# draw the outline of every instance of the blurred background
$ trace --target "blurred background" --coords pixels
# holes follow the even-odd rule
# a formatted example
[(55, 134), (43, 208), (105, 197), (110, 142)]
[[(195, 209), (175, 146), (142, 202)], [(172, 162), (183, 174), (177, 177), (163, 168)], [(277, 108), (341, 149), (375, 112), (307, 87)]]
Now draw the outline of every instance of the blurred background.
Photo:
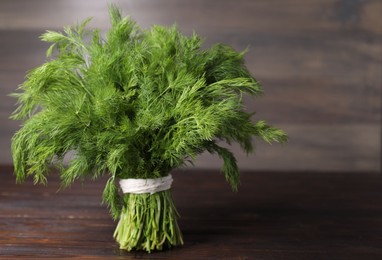
[[(289, 133), (290, 140), (287, 145), (268, 145), (255, 141), (257, 148), (255, 154), (247, 156), (239, 151), (238, 147), (232, 147), (238, 157), (239, 165), (243, 170), (333, 172), (381, 172), (381, 108), (382, 56), (382, 2), (378, 0), (226, 0), (140, 0), (118, 1), (111, 1), (120, 6), (125, 14), (131, 16), (144, 28), (157, 24), (170, 25), (174, 23), (186, 34), (197, 32), (205, 41), (205, 47), (218, 42), (229, 44), (239, 51), (249, 48), (245, 64), (263, 86), (265, 94), (258, 98), (246, 98), (245, 103), (248, 110), (257, 112), (253, 120), (263, 119)], [(90, 28), (101, 28), (104, 33), (109, 27), (107, 1), (71, 0), (0, 0), (0, 164), (12, 164), (10, 145), (10, 140), (20, 123), (8, 119), (15, 106), (15, 99), (7, 96), (21, 84), (27, 71), (43, 63), (48, 45), (37, 38), (46, 30), (61, 30), (64, 25), (70, 25), (89, 17), (93, 17)], [(222, 165), (218, 158), (203, 154), (198, 158), (195, 168), (218, 168)]]

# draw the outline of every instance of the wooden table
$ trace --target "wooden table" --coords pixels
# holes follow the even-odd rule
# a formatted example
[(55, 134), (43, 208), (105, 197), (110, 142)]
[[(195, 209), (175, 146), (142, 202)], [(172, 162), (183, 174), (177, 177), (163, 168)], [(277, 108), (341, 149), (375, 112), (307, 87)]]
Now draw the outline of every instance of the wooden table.
[(32, 181), (16, 186), (10, 166), (0, 166), (0, 258), (5, 259), (25, 258), (32, 259), (50, 258), (107, 259), (157, 258), (166, 259), (382, 259), (382, 185), (381, 176), (373, 174), (329, 173), (306, 173), (248, 172), (242, 173), (242, 183), (238, 193), (233, 193), (219, 172), (188, 170), (183, 170), (172, 173), (174, 178), (173, 193), (177, 207), (182, 217), (179, 222), (184, 235), (185, 246), (161, 252), (148, 253), (138, 252), (128, 253), (119, 250), (112, 237), (116, 223), (112, 221), (105, 206), (101, 206), (101, 195), (105, 179), (73, 185), (70, 189), (58, 192), (58, 177), (53, 173), (48, 186), (33, 186)]

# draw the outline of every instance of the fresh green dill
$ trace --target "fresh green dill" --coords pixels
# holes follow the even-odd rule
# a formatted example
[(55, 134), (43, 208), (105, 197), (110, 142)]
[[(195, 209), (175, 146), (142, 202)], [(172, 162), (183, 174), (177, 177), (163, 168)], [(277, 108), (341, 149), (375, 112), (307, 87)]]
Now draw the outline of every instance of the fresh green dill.
[[(50, 58), (46, 63), (30, 71), (17, 93), (11, 94), (18, 99), (18, 107), (11, 118), (25, 122), (12, 139), (12, 151), (17, 181), (22, 181), (33, 175), (35, 183), (45, 183), (52, 166), (59, 170), (63, 186), (67, 186), (76, 180), (91, 176), (93, 180), (107, 173), (110, 177), (103, 194), (104, 202), (108, 204), (113, 218), (118, 218), (127, 207), (116, 185), (116, 179), (137, 178), (155, 178), (165, 176), (171, 171), (205, 151), (218, 155), (223, 161), (222, 173), (235, 191), (239, 183), (239, 169), (232, 151), (219, 145), (221, 140), (230, 144), (236, 142), (248, 153), (253, 150), (252, 137), (257, 137), (268, 142), (285, 142), (288, 138), (283, 131), (267, 124), (262, 120), (253, 123), (250, 113), (244, 110), (242, 98), (243, 94), (258, 95), (262, 93), (261, 85), (251, 75), (244, 63), (244, 52), (237, 52), (229, 46), (218, 44), (208, 49), (202, 49), (202, 40), (195, 34), (186, 37), (174, 26), (168, 28), (156, 25), (148, 30), (140, 29), (132, 19), (123, 17), (116, 6), (110, 6), (111, 28), (103, 38), (98, 30), (89, 31), (84, 28), (90, 19), (81, 24), (65, 27), (63, 32), (48, 31), (41, 36), (42, 40), (52, 44), (46, 53)], [(73, 153), (67, 165), (64, 160), (69, 153)], [(175, 244), (182, 240), (178, 237)]]

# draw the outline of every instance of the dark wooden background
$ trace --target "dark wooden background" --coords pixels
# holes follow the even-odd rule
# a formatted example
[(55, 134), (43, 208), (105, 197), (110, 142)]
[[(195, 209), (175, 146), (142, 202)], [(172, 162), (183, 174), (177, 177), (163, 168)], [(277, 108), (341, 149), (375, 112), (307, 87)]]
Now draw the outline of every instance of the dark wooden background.
[(38, 36), (48, 29), (58, 29), (93, 15), (92, 27), (100, 27), (103, 32), (109, 29), (106, 0), (0, 0), (0, 253), (0, 259), (33, 258), (120, 259), (146, 258), (197, 259), (381, 259), (382, 218), (381, 189), (381, 148), (382, 20), (382, 2), (378, 0), (149, 0), (113, 1), (145, 28), (153, 24), (177, 24), (184, 33), (189, 34), (194, 30), (204, 38), (207, 47), (216, 42), (228, 43), (239, 51), (249, 47), (246, 64), (264, 87), (266, 95), (257, 99), (245, 99), (248, 110), (257, 111), (256, 119), (262, 118), (286, 130), (291, 137), (287, 146), (258, 144), (256, 154), (247, 158), (235, 147), (243, 173), (239, 193), (232, 193), (224, 179), (216, 170), (221, 165), (217, 158), (203, 155), (198, 159), (195, 169), (186, 173), (182, 170), (174, 172), (174, 198), (181, 215), (180, 224), (186, 240), (184, 247), (149, 255), (138, 252), (128, 254), (120, 252), (112, 236), (116, 223), (112, 221), (105, 207), (100, 205), (105, 179), (95, 182), (77, 183), (70, 189), (57, 193), (59, 178), (52, 173), (48, 187), (33, 186), (31, 180), (21, 185), (15, 185), (10, 150), (10, 140), (20, 123), (7, 119), (14, 108), (15, 99), (6, 96), (22, 82), (26, 72), (44, 62), (47, 45), (39, 41)]
[[(248, 47), (247, 64), (253, 73), (264, 86), (265, 95), (257, 100), (246, 100), (248, 109), (257, 111), (256, 119), (263, 118), (287, 131), (291, 137), (288, 146), (275, 145), (270, 147), (260, 143), (255, 156), (246, 157), (238, 151), (240, 167), (244, 169), (295, 171), (336, 171), (379, 172), (381, 168), (381, 93), (382, 49), (382, 3), (378, 0), (239, 0), (232, 1), (212, 0), (181, 1), (177, 0), (149, 0), (123, 1), (116, 1), (126, 14), (130, 14), (143, 28), (155, 23), (169, 25), (176, 22), (182, 31), (189, 34), (194, 30), (206, 39), (206, 47), (216, 42), (225, 42), (240, 51)], [(28, 0), (0, 0), (0, 7), (0, 164), (11, 164), (10, 139), (20, 124), (7, 119), (14, 108), (15, 99), (6, 96), (22, 82), (26, 71), (43, 63), (47, 45), (39, 41), (38, 37), (47, 29), (58, 29), (90, 16), (94, 17), (91, 27), (100, 27), (104, 31), (109, 27), (106, 1)], [(199, 158), (196, 168), (217, 168), (220, 164), (219, 159), (204, 155)]]

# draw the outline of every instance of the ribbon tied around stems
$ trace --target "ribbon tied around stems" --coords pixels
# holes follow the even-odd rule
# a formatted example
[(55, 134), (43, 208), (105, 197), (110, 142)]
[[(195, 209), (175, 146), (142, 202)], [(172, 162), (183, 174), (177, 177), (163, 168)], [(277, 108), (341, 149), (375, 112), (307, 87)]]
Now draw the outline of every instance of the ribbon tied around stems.
[(121, 188), (123, 193), (141, 194), (146, 193), (154, 194), (154, 193), (170, 189), (173, 181), (171, 174), (167, 175), (168, 176), (152, 179), (121, 179), (119, 182)]

